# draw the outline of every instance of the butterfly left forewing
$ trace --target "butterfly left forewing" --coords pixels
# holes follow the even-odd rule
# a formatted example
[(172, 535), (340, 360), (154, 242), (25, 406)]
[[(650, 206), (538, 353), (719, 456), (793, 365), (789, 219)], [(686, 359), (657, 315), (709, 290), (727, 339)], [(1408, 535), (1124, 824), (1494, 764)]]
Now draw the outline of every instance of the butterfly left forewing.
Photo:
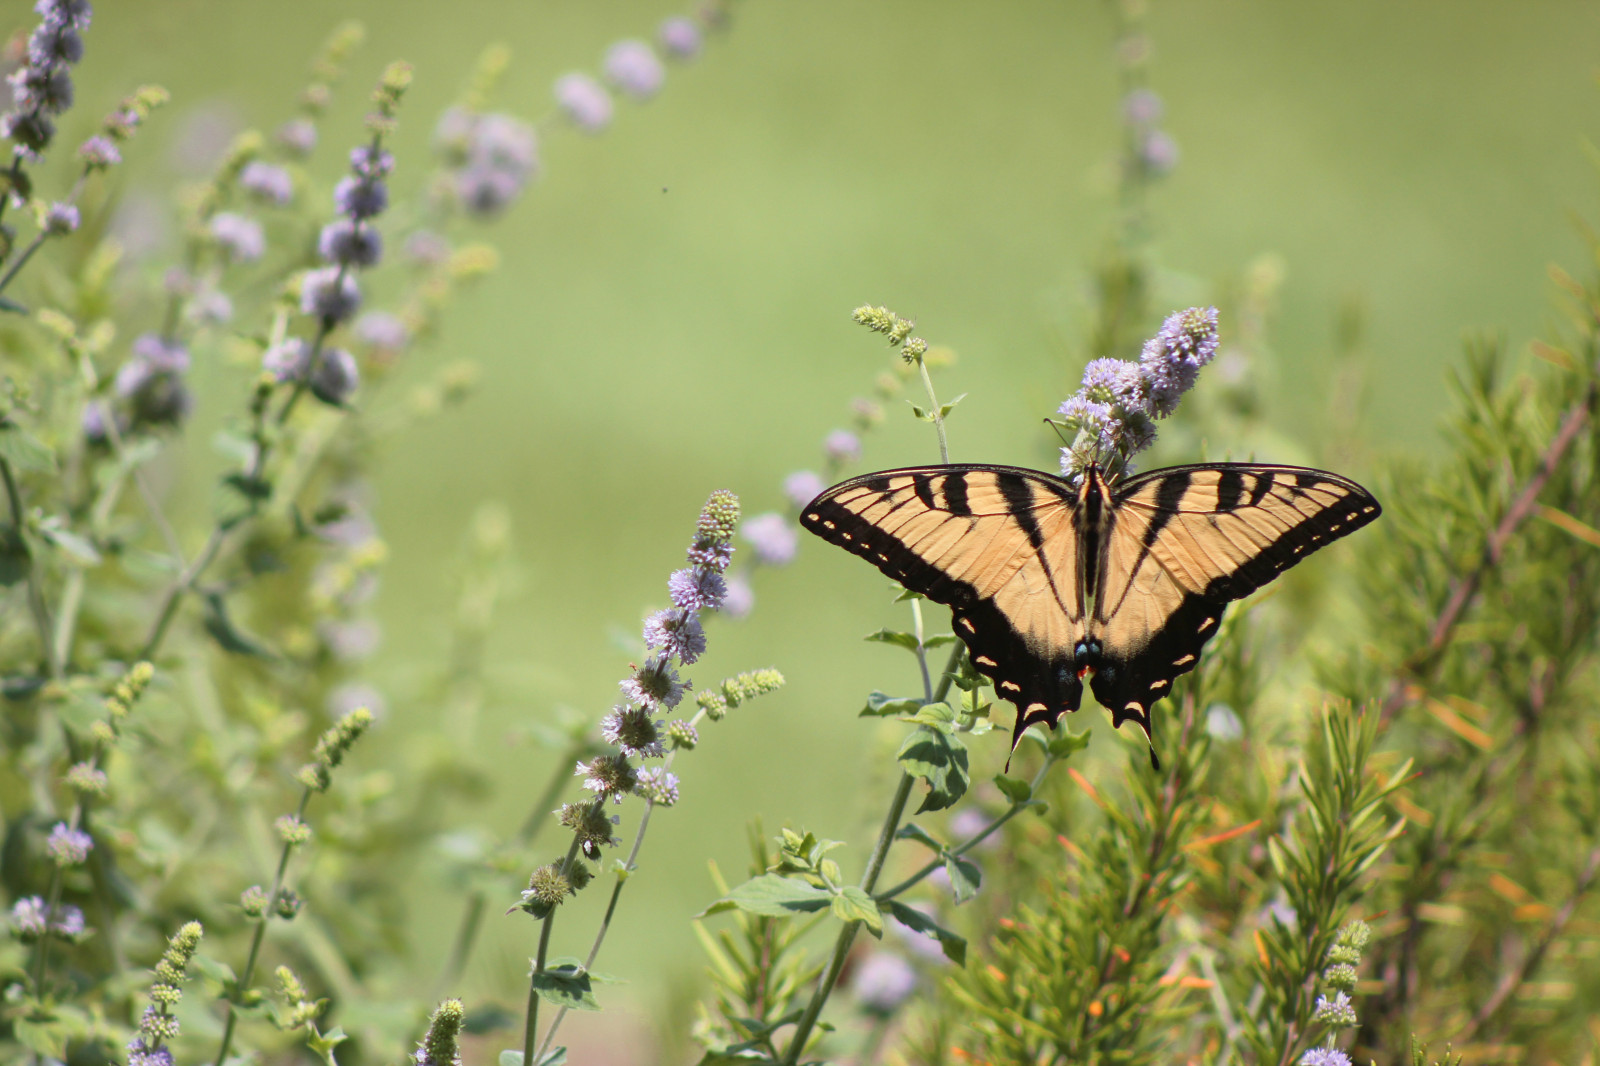
[(1083, 606), (1077, 590), (1078, 564), (1075, 497), (1071, 487), (1043, 473), (1016, 468), (956, 465), (886, 471), (855, 478), (827, 489), (801, 511), (802, 527), (866, 559), (903, 585), (952, 608), (954, 630), (968, 646), (975, 667), (994, 681), (997, 694), (1019, 708), (1013, 741), (1033, 722), (1053, 724), (1063, 713), (1077, 709), (1083, 688), (1073, 663), (1073, 649), (1084, 630)]
[(1226, 603), (1250, 594), (1317, 549), (1373, 521), (1382, 509), (1364, 488), (1336, 474), (1306, 468), (1241, 464), (1205, 464), (1157, 470), (1126, 482), (1115, 494), (1113, 517), (1098, 571), (1097, 595), (1089, 632), (1101, 641), (1101, 661), (1090, 684), (1097, 699), (1119, 722), (1130, 717), (1150, 733), (1149, 706), (1168, 693), (1175, 678), (1193, 669), (1205, 644), (1218, 629)]

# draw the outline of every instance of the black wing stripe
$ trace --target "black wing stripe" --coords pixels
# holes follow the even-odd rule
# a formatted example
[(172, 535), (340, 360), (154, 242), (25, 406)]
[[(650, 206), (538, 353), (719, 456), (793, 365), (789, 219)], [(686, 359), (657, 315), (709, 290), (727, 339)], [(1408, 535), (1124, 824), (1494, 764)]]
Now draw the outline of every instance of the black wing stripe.
[(1187, 491), (1191, 478), (1189, 473), (1185, 472), (1164, 480), (1160, 483), (1154, 504), (1157, 510), (1144, 534), (1144, 543), (1146, 547), (1152, 546), (1177, 509)]
[(942, 481), (942, 492), (944, 499), (945, 509), (958, 516), (971, 516), (973, 512), (968, 500), (967, 485), (967, 474), (947, 474)]
[(1022, 478), (1012, 474), (1003, 474), (998, 476), (996, 484), (1005, 499), (1013, 517), (1025, 532), (1032, 547), (1036, 550), (1042, 546), (1043, 538), (1034, 512), (1035, 500), (1028, 482)]

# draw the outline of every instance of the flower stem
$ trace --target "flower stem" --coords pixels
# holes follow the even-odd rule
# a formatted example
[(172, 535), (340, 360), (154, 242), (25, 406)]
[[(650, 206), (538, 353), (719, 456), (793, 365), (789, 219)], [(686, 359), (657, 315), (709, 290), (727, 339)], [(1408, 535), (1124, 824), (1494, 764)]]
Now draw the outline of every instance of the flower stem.
[(24, 508), (16, 481), (9, 462), (0, 457), (0, 472), (8, 501), (14, 534), (28, 556), (27, 587), (27, 599), (41, 645), (41, 652), (50, 677), (59, 679), (62, 673), (61, 662), (57, 656), (49, 614), (45, 601), (33, 553), (26, 545), (23, 532)]
[(0, 276), (0, 291), (3, 291), (48, 238), (48, 231), (41, 231), (24, 249), (18, 258), (4, 274)]
[(917, 366), (931, 405), (930, 414), (936, 429), (942, 463), (946, 464), (950, 462), (944, 420), (924, 358), (919, 356), (916, 360)]
[[(240, 974), (237, 988), (241, 994), (249, 989), (268, 923), (282, 888), (288, 863), (295, 845), (287, 839), (284, 844), (274, 876), (272, 888), (268, 896), (268, 912), (257, 922), (244, 970)], [(222, 1066), (227, 1057), (236, 1027), (238, 1016), (235, 1001), (229, 998), (225, 1027), (214, 1066)], [(304, 788), (295, 816), (297, 820), (302, 819), (312, 794), (311, 788)]]
[[(539, 943), (530, 976), (530, 984), (524, 1036), (523, 1057), (523, 1066), (532, 1066), (536, 1061), (534, 1050), (537, 1033), (537, 1022), (540, 1002), (537, 980), (544, 971), (553, 922), (557, 907), (552, 905), (542, 919)], [(575, 836), (563, 861), (561, 871), (564, 876), (570, 869), (579, 848), (579, 839)], [(596, 805), (604, 803), (604, 795), (594, 801)]]

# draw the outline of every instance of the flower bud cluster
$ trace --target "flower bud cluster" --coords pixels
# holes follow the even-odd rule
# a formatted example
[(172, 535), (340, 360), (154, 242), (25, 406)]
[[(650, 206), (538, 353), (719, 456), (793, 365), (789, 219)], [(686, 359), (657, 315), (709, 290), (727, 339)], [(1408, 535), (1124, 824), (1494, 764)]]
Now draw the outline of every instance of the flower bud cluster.
[(445, 111), (435, 132), (435, 146), (453, 170), (452, 185), (456, 200), (470, 214), (481, 217), (493, 217), (510, 205), (539, 173), (538, 141), (533, 127), (507, 113), (476, 114), (460, 106)]
[(70, 70), (83, 56), (82, 32), (88, 28), (93, 10), (87, 0), (41, 0), (35, 7), (42, 19), (28, 39), (24, 63), (7, 78), (11, 88), (12, 108), (0, 116), (0, 135), (13, 141), (15, 155), (19, 160), (36, 161), (55, 135), (55, 125), (52, 117), (71, 108), (75, 95)]
[(426, 1035), (412, 1057), (413, 1066), (461, 1066), (459, 1039), (465, 1020), (465, 1009), (460, 999), (447, 999), (440, 1003), (433, 1015)]
[(181, 987), (188, 979), (187, 968), (204, 933), (199, 922), (188, 922), (170, 939), (168, 947), (154, 969), (154, 978), (150, 990), (151, 1005), (143, 1012), (138, 1028), (138, 1033), (127, 1046), (129, 1066), (172, 1066), (171, 1053), (161, 1045), (175, 1038), (179, 1032), (178, 1020), (172, 1015), (172, 1008), (182, 997)]
[(696, 698), (698, 704), (711, 720), (720, 720), (729, 709), (738, 707), (741, 703), (781, 688), (785, 683), (783, 675), (776, 669), (769, 668), (755, 671), (745, 672), (724, 680), (718, 688), (700, 693)]
[(331, 783), (332, 770), (339, 766), (352, 745), (373, 724), (373, 715), (366, 707), (358, 707), (341, 718), (322, 734), (314, 748), (311, 762), (302, 767), (298, 774), (299, 781), (308, 788), (318, 792), (326, 791)]
[(1357, 966), (1371, 934), (1370, 927), (1360, 920), (1353, 920), (1340, 929), (1328, 954), (1328, 965), (1323, 972), (1323, 980), (1333, 991), (1333, 996), (1318, 995), (1312, 1018), (1329, 1030), (1324, 1046), (1307, 1049), (1298, 1061), (1300, 1066), (1351, 1066), (1351, 1059), (1342, 1051), (1333, 1046), (1340, 1029), (1356, 1027), (1358, 1019), (1351, 996), (1357, 984)]
[(1139, 362), (1108, 358), (1092, 360), (1085, 368), (1080, 390), (1060, 406), (1064, 427), (1075, 435), (1061, 453), (1061, 472), (1074, 481), (1093, 463), (1120, 474), (1131, 470), (1132, 457), (1155, 442), (1154, 420), (1172, 414), (1184, 393), (1194, 386), (1199, 370), (1214, 358), (1218, 344), (1217, 309), (1196, 307), (1169, 315), (1156, 335), (1144, 344)]

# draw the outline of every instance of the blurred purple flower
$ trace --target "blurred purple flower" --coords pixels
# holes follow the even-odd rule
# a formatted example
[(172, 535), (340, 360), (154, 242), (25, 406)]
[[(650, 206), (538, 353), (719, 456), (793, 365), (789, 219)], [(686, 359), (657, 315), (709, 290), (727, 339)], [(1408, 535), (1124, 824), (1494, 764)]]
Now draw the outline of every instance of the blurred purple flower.
[(47, 849), (58, 866), (66, 867), (80, 865), (85, 862), (93, 846), (93, 841), (89, 834), (83, 831), (71, 828), (63, 821), (54, 825), (47, 841)]
[(318, 627), (322, 641), (334, 658), (343, 662), (352, 662), (367, 658), (376, 652), (381, 642), (381, 630), (377, 622), (372, 618), (348, 621), (326, 621)]
[(726, 578), (725, 593), (719, 609), (723, 615), (733, 618), (743, 618), (752, 612), (755, 601), (754, 591), (748, 580), (742, 574), (736, 574)]
[(293, 197), (293, 182), (287, 169), (258, 160), (249, 163), (241, 170), (239, 178), (240, 186), (247, 192), (264, 202), (277, 206), (287, 205)]
[(751, 545), (757, 559), (770, 566), (783, 566), (792, 561), (798, 549), (798, 532), (792, 523), (784, 516), (775, 512), (768, 512), (748, 518), (741, 526), (740, 535)]
[(1142, 139), (1140, 146), (1140, 162), (1150, 173), (1157, 175), (1165, 175), (1171, 172), (1179, 162), (1179, 149), (1174, 139), (1163, 131), (1153, 130)]
[(354, 332), (361, 342), (375, 349), (388, 353), (398, 352), (404, 349), (410, 338), (408, 329), (398, 316), (384, 311), (372, 311), (359, 316), (354, 325)]
[(77, 207), (67, 203), (57, 202), (50, 205), (45, 212), (44, 225), (46, 232), (56, 236), (62, 236), (74, 232), (80, 224), (80, 216)]
[(1164, 105), (1159, 95), (1149, 88), (1140, 88), (1128, 93), (1123, 102), (1123, 113), (1125, 121), (1132, 125), (1143, 127), (1152, 126), (1161, 119), (1164, 112)]
[(29, 938), (36, 937), (45, 932), (47, 927), (46, 906), (44, 899), (38, 896), (31, 896), (18, 899), (12, 908), (11, 919), (13, 926), (22, 937)]
[(813, 471), (801, 470), (790, 474), (783, 483), (783, 491), (795, 509), (802, 509), (820, 494), (826, 486), (821, 477)]
[(265, 251), (265, 242), (261, 224), (255, 220), (232, 212), (220, 212), (211, 219), (210, 232), (228, 260), (235, 262), (247, 262), (259, 259)]
[(314, 123), (308, 118), (296, 118), (288, 121), (279, 127), (276, 136), (279, 144), (291, 154), (300, 157), (308, 156), (315, 148), (317, 141), (317, 132)]
[(345, 683), (332, 690), (327, 697), (327, 708), (329, 715), (336, 719), (344, 716), (360, 708), (366, 708), (377, 718), (381, 718), (386, 714), (387, 708), (386, 699), (380, 691), (369, 684), (360, 681)]
[(634, 790), (636, 794), (655, 804), (663, 806), (671, 806), (677, 803), (679, 798), (679, 778), (662, 767), (657, 767), (640, 771)]
[(208, 325), (219, 326), (228, 323), (233, 318), (233, 305), (231, 299), (224, 293), (215, 289), (207, 289), (193, 296), (187, 313), (197, 321)]
[(319, 237), (318, 252), (326, 262), (364, 268), (376, 264), (382, 256), (382, 237), (373, 226), (359, 223), (346, 218), (334, 221), (323, 228)]
[(665, 72), (660, 59), (648, 44), (635, 38), (615, 42), (607, 51), (603, 60), (603, 70), (606, 77), (616, 88), (638, 101), (648, 100), (659, 92), (664, 82)]
[(310, 390), (316, 398), (333, 406), (344, 406), (359, 386), (359, 370), (353, 355), (343, 348), (325, 347), (311, 369), (309, 384)]
[(78, 153), (88, 166), (100, 168), (110, 167), (121, 162), (121, 155), (114, 143), (106, 137), (99, 135), (88, 137), (80, 147)]
[(335, 266), (309, 271), (303, 278), (301, 293), (301, 308), (304, 313), (328, 319), (336, 323), (348, 318), (360, 307), (361, 295), (356, 279), (347, 271)]
[(699, 26), (694, 20), (681, 16), (674, 16), (663, 21), (658, 29), (657, 38), (663, 50), (674, 59), (685, 61), (695, 58), (702, 48), (702, 34)]
[(860, 458), (860, 440), (855, 434), (847, 430), (839, 429), (828, 434), (823, 443), (824, 451), (831, 460), (838, 463), (851, 463)]
[(334, 200), (337, 210), (349, 218), (359, 221), (372, 218), (382, 213), (388, 207), (388, 193), (386, 183), (375, 178), (347, 176), (336, 185), (334, 192)]
[(290, 337), (279, 344), (267, 348), (262, 357), (262, 368), (273, 375), (281, 383), (297, 380), (304, 375), (309, 355), (309, 346), (303, 338)]
[(449, 243), (441, 234), (427, 230), (419, 230), (408, 238), (405, 247), (406, 255), (420, 264), (429, 265), (439, 265), (449, 258), (451, 251)]
[(608, 127), (613, 115), (613, 106), (610, 96), (600, 84), (589, 75), (579, 72), (574, 72), (563, 76), (555, 82), (554, 93), (559, 107), (573, 124), (585, 132), (597, 133)]
[(875, 1014), (892, 1015), (911, 995), (917, 986), (917, 973), (902, 956), (887, 951), (879, 950), (872, 953), (859, 967), (852, 980), (852, 991), (863, 1009)]

